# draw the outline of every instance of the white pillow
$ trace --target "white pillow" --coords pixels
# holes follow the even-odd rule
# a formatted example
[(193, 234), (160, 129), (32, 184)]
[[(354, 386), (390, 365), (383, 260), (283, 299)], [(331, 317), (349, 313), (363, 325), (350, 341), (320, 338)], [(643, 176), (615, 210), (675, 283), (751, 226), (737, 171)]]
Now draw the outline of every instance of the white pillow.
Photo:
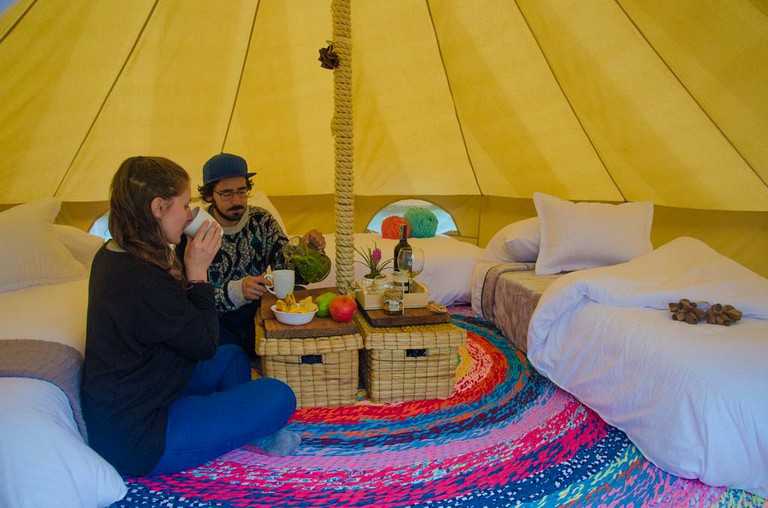
[(249, 204), (268, 210), (278, 223), (285, 234), (287, 234), (287, 230), (283, 220), (276, 208), (265, 194), (260, 191), (249, 198)]
[(37, 379), (9, 377), (0, 379), (0, 506), (107, 506), (123, 498), (127, 492), (126, 485), (115, 469), (84, 442), (76, 427), (70, 406), (65, 394), (53, 384)]
[(538, 276), (623, 263), (652, 250), (650, 236), (653, 214), (653, 202), (634, 202), (617, 205), (590, 202), (574, 203), (541, 193), (534, 193), (533, 199), (540, 221), (540, 249), (535, 271)]
[(538, 217), (534, 217), (511, 223), (497, 232), (487, 245), (482, 260), (491, 261), (516, 262), (535, 262), (538, 256), (540, 239), (540, 223)]
[(61, 208), (61, 201), (53, 197), (43, 200), (22, 204), (0, 213), (0, 261), (0, 292), (8, 291), (36, 285), (62, 282), (87, 276), (87, 270), (56, 237), (52, 223)]
[(77, 260), (85, 266), (89, 268), (96, 253), (104, 242), (103, 238), (85, 232), (73, 226), (54, 224), (53, 229), (56, 236)]

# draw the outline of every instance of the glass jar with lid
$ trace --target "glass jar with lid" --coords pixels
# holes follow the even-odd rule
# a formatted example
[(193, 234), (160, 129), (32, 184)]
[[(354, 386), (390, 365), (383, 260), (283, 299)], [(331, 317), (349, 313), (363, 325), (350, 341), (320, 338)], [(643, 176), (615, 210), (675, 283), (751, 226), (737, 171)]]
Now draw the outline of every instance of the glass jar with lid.
[(402, 315), (404, 308), (404, 297), (403, 288), (389, 285), (385, 289), (382, 296), (382, 308), (387, 315)]

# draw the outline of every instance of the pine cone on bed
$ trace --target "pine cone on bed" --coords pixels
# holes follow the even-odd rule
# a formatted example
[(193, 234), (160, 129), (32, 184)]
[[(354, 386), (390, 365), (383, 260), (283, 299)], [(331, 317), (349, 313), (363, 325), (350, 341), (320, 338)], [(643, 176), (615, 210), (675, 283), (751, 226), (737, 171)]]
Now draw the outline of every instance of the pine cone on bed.
[(742, 312), (738, 310), (730, 304), (722, 305), (718, 303), (713, 305), (707, 310), (706, 317), (708, 324), (715, 324), (729, 326), (739, 321), (742, 316)]
[(700, 320), (704, 319), (707, 314), (705, 310), (699, 308), (696, 302), (692, 302), (688, 299), (683, 299), (678, 302), (672, 302), (668, 303), (670, 312), (672, 312), (672, 319), (678, 321), (683, 321), (689, 324), (697, 324)]

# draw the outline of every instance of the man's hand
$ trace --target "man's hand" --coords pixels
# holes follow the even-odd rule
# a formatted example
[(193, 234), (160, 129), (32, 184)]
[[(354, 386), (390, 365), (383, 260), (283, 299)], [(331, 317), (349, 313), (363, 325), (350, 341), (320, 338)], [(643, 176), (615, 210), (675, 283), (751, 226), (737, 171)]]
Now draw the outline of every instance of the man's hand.
[(317, 250), (324, 250), (326, 245), (325, 239), (322, 233), (316, 230), (312, 229), (303, 236), (301, 240), (301, 243), (310, 247)]
[(267, 281), (263, 275), (257, 276), (246, 276), (242, 281), (242, 287), (243, 295), (248, 301), (260, 300), (265, 293), (267, 293), (266, 285)]

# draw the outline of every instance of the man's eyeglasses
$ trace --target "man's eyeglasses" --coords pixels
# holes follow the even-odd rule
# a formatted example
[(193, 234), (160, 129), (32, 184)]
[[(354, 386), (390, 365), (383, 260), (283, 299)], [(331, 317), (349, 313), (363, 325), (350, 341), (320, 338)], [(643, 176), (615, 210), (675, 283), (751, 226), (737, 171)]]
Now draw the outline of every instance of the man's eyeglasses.
[(218, 192), (220, 191), (214, 191), (222, 200), (227, 201), (232, 201), (236, 195), (243, 199), (248, 198), (251, 190), (247, 189), (242, 189), (235, 191), (229, 190)]

